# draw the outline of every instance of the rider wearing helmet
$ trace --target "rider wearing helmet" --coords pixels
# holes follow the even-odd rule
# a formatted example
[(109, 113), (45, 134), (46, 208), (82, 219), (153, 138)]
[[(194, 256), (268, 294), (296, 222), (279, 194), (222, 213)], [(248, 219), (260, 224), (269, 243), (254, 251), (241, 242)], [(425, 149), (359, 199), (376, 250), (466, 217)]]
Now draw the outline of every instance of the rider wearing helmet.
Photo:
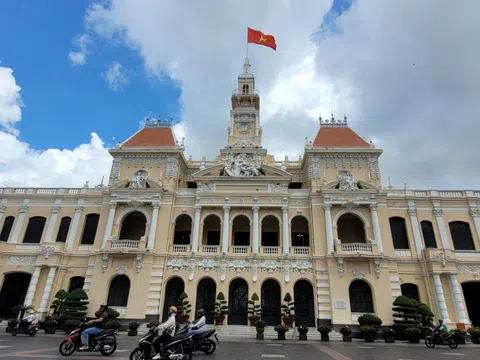
[(81, 337), (83, 346), (79, 348), (80, 351), (89, 349), (89, 335), (94, 335), (102, 332), (105, 328), (108, 316), (108, 304), (104, 303), (100, 305), (99, 312), (97, 319), (92, 320), (86, 323), (87, 328), (82, 332)]
[(153, 344), (155, 348), (156, 354), (151, 360), (161, 359), (161, 355), (162, 349), (161, 345), (165, 344), (172, 339), (175, 334), (176, 322), (175, 318), (177, 313), (177, 308), (174, 306), (170, 306), (168, 310), (168, 317), (167, 321), (157, 326), (155, 330), (159, 336), (156, 338)]
[(448, 334), (448, 330), (445, 324), (444, 324), (442, 319), (439, 319), (438, 322), (439, 326), (438, 326), (437, 330), (439, 334), (443, 341), (444, 336), (447, 334)]
[(189, 331), (189, 334), (194, 334), (194, 335), (203, 333), (206, 321), (205, 313), (204, 309), (199, 309), (197, 312), (197, 318), (194, 322)]

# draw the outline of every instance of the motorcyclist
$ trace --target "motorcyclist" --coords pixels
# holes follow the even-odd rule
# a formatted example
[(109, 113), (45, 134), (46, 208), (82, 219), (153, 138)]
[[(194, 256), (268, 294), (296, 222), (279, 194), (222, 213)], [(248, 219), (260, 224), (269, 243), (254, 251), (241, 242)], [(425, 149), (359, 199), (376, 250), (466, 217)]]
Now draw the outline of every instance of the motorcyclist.
[(157, 326), (155, 330), (158, 337), (155, 339), (153, 344), (155, 348), (156, 354), (151, 358), (154, 360), (161, 359), (162, 350), (162, 346), (172, 339), (175, 334), (176, 324), (176, 320), (177, 308), (174, 306), (170, 306), (168, 310), (168, 319), (163, 323)]
[(438, 333), (442, 341), (444, 340), (444, 336), (448, 334), (448, 330), (442, 319), (439, 319), (438, 322), (439, 326), (437, 328)]
[[(82, 345), (79, 349), (79, 351), (89, 350), (89, 335), (94, 335), (102, 332), (105, 328), (108, 316), (108, 304), (104, 303), (100, 305), (98, 318), (90, 321), (86, 323), (87, 328), (81, 333)], [(87, 327), (91, 325), (93, 327)]]
[(28, 323), (28, 328), (30, 328), (32, 326), (36, 326), (38, 323), (38, 317), (35, 310), (30, 310), (29, 313), (29, 315), (23, 318), (22, 321), (26, 321), (24, 322)]
[(197, 312), (197, 318), (192, 325), (187, 333), (195, 335), (203, 333), (206, 322), (205, 312), (204, 309), (199, 309)]

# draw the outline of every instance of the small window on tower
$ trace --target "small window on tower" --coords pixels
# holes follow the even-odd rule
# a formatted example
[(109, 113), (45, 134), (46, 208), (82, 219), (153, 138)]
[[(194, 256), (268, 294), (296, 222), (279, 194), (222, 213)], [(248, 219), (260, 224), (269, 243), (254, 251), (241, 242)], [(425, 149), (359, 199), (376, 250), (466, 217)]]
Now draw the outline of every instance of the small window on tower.
[(302, 183), (300, 182), (293, 182), (289, 184), (288, 188), (291, 189), (301, 189), (302, 187)]
[(243, 84), (243, 94), (249, 94), (249, 85), (245, 84), (244, 86)]
[(187, 188), (197, 188), (197, 184), (194, 182), (191, 181), (187, 182)]

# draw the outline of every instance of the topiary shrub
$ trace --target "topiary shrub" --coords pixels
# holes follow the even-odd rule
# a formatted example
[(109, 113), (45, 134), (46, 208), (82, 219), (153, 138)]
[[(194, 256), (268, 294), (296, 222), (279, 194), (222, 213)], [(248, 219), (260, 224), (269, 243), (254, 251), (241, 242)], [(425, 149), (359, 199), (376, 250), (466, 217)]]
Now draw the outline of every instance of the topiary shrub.
[(422, 323), (423, 326), (428, 326), (432, 325), (434, 315), (429, 306), (423, 303), (421, 303), (416, 307), (418, 315), (421, 315)]
[(82, 321), (81, 321), (77, 319), (68, 319), (70, 320), (66, 320), (63, 326), (64, 331), (68, 334), (70, 333), (74, 330), (79, 327), (79, 326)]
[(150, 328), (158, 326), (161, 323), (157, 320), (153, 321), (152, 321), (146, 324), (147, 328)]
[(372, 314), (364, 314), (358, 318), (358, 321), (361, 326), (379, 326), (382, 324), (382, 320), (378, 317)]
[(88, 301), (88, 296), (83, 289), (75, 289), (66, 297), (60, 309), (60, 316), (66, 319), (74, 319), (84, 321), (86, 316), (89, 302)]
[(406, 335), (405, 331), (409, 328), (416, 328), (420, 331), (420, 324), (422, 317), (421, 315), (417, 314), (417, 309), (409, 298), (405, 296), (398, 296), (393, 303), (393, 311), (394, 323), (393, 328), (397, 335)]
[(50, 307), (51, 310), (52, 308), (52, 315), (55, 316), (59, 316), (61, 312), (61, 308), (66, 298), (68, 297), (69, 293), (63, 289), (60, 289), (55, 295), (55, 299), (52, 303)]
[(117, 330), (120, 329), (121, 325), (122, 324), (118, 321), (116, 320), (111, 319), (113, 320), (107, 320), (106, 327), (108, 329), (113, 329)]

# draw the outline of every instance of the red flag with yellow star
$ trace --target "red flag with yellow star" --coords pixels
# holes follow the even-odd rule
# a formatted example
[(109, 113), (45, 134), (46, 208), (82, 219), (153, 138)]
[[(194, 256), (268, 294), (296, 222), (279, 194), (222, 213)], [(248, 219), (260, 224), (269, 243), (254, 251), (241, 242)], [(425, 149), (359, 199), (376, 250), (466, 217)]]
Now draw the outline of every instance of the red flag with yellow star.
[(267, 35), (263, 33), (260, 31), (252, 29), (248, 27), (248, 38), (247, 42), (265, 46), (272, 48), (273, 50), (277, 50), (276, 49), (275, 37), (272, 35)]

